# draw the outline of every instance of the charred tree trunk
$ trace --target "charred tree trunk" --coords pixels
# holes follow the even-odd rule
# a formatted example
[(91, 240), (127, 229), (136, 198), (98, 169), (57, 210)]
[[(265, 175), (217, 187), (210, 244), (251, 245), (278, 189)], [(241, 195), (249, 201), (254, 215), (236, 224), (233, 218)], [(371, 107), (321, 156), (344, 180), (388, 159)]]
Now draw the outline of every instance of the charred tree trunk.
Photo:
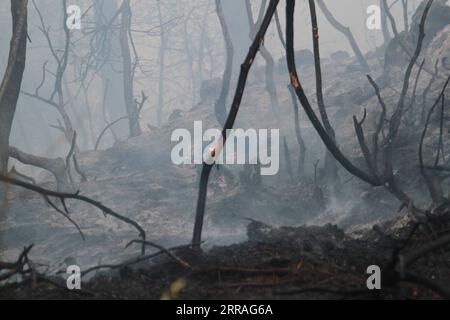
[(298, 174), (298, 179), (301, 181), (305, 178), (305, 162), (306, 154), (307, 150), (305, 142), (301, 133), (299, 110), (298, 101), (293, 87), (289, 84), (288, 88), (290, 92), (293, 106), (294, 110), (294, 125), (295, 129), (296, 137), (299, 147)]
[[(271, 108), (277, 116), (279, 109), (279, 103), (278, 99), (277, 92), (274, 80), (274, 68), (275, 64), (272, 56), (268, 50), (262, 45), (260, 49), (261, 55), (265, 61), (266, 65), (265, 73), (266, 89), (269, 93)], [(246, 0), (246, 6), (250, 29), (250, 38), (253, 39), (262, 21), (264, 10), (266, 6), (267, 0), (262, 1), (258, 16), (256, 22), (255, 22), (253, 17), (253, 13), (250, 0)]]
[[(258, 32), (257, 32), (243, 64), (241, 66), (241, 70), (233, 101), (226, 121), (222, 131), (222, 144), (216, 147), (211, 156), (214, 158), (216, 154), (220, 154), (222, 146), (225, 145), (227, 136), (226, 135), (228, 130), (233, 128), (240, 106), (244, 92), (249, 72), (252, 66), (256, 56), (261, 47), (266, 33), (279, 2), (279, 0), (271, 0), (263, 19)], [(196, 212), (193, 235), (192, 247), (199, 250), (201, 246), (201, 240), (206, 202), (208, 182), (211, 171), (214, 165), (204, 162), (202, 167)]]
[[(436, 101), (430, 109), (428, 113), (422, 133), (420, 142), (419, 147), (419, 165), (421, 173), (424, 179), (433, 202), (436, 207), (442, 204), (445, 200), (443, 191), (441, 183), (442, 183), (440, 176), (436, 170), (439, 166), (440, 154), (442, 143), (442, 127), (444, 103), (445, 91), (448, 86), (450, 81), (450, 77), (448, 77), (446, 82), (441, 92)], [(424, 140), (429, 128), (429, 124), (432, 116), (438, 106), (441, 101), (441, 131), (439, 137), (439, 141), (438, 148), (435, 161), (433, 167), (426, 167), (424, 159)]]
[(347, 171), (364, 181), (374, 186), (384, 185), (378, 178), (366, 173), (354, 165), (340, 150), (329, 135), (317, 116), (311, 105), (299, 80), (296, 68), (294, 50), (294, 20), (295, 0), (286, 0), (286, 54), (287, 64), (290, 76), (291, 84), (306, 114), (325, 145), (335, 158)]
[[(420, 23), (419, 32), (419, 38), (413, 55), (404, 76), (403, 86), (400, 97), (389, 124), (389, 129), (388, 134), (382, 145), (383, 149), (383, 162), (384, 168), (382, 176), (379, 176), (373, 166), (373, 159), (365, 140), (362, 127), (365, 117), (360, 122), (354, 117), (355, 128), (361, 148), (371, 174), (368, 174), (353, 165), (351, 161), (342, 153), (329, 135), (312, 108), (300, 82), (297, 74), (294, 56), (294, 18), (295, 0), (287, 0), (286, 11), (286, 25), (287, 63), (290, 75), (292, 85), (306, 113), (323, 142), (339, 163), (350, 173), (373, 186), (384, 186), (406, 206), (410, 209), (413, 214), (422, 212), (414, 206), (412, 201), (398, 184), (397, 178), (394, 172), (392, 159), (393, 155), (393, 145), (397, 139), (400, 126), (404, 112), (405, 97), (408, 92), (412, 69), (416, 63), (422, 49), (423, 41), (425, 34), (425, 24), (429, 10), (434, 0), (428, 0)], [(372, 81), (377, 93), (379, 99), (385, 110), (385, 105), (379, 93), (379, 88)], [(385, 112), (383, 116), (380, 121), (384, 121)]]
[(215, 105), (215, 111), (216, 117), (220, 125), (223, 126), (225, 123), (227, 114), (226, 105), (226, 101), (229, 91), (232, 73), (233, 67), (233, 61), (234, 51), (233, 46), (230, 35), (222, 9), (221, 0), (216, 0), (216, 9), (217, 13), (221, 26), (225, 43), (226, 51), (226, 62), (225, 69), (222, 80), (222, 86), (220, 96)]
[[(41, 31), (46, 39), (51, 54), (56, 63), (55, 80), (52, 92), (48, 98), (41, 96), (39, 92), (46, 79), (46, 67), (47, 61), (43, 66), (43, 73), (41, 83), (36, 89), (34, 93), (23, 92), (23, 94), (54, 107), (58, 112), (62, 120), (62, 124), (58, 118), (58, 125), (52, 125), (52, 127), (62, 132), (69, 143), (73, 140), (74, 130), (71, 119), (70, 118), (66, 111), (62, 83), (68, 63), (70, 40), (70, 31), (66, 25), (67, 17), (67, 0), (63, 0), (62, 6), (63, 16), (62, 22), (65, 40), (64, 41), (64, 48), (60, 50), (57, 50), (54, 45), (49, 33), (50, 28), (46, 26), (44, 19), (35, 1), (33, 0), (32, 2), (39, 16), (41, 27)], [(62, 55), (57, 53), (62, 50)]]
[[(0, 88), (0, 173), (6, 175), (9, 155), (9, 140), (14, 116), (22, 82), (23, 75), (25, 67), (27, 39), (27, 8), (28, 0), (11, 0), (12, 28), (13, 28), (7, 67)], [(0, 184), (0, 220), (4, 215), (4, 210), (6, 202), (6, 191), (4, 184)]]
[[(206, 8), (205, 14), (201, 28), (201, 32), (199, 42), (198, 50), (197, 69), (197, 76), (198, 82), (201, 86), (204, 80), (204, 72), (205, 48), (207, 43), (208, 37), (208, 21), (207, 17), (208, 13), (210, 10), (210, 3), (212, 3), (213, 2), (208, 2), (208, 4)], [(166, 46), (167, 40), (167, 35), (164, 41), (164, 46)], [(162, 37), (161, 39), (161, 43), (163, 41)]]
[(409, 30), (409, 21), (408, 8), (408, 4), (407, 0), (402, 0), (403, 17), (404, 23), (404, 30), (407, 31)]
[[(80, 113), (75, 102), (75, 98), (72, 93), (66, 74), (64, 77), (64, 90), (68, 98), (67, 102), (75, 118), (77, 124), (77, 128), (79, 128), (79, 132), (81, 131), (84, 137), (83, 142), (81, 147), (84, 151), (88, 149), (89, 141), (89, 134), (84, 127), (83, 122), (83, 117)], [(94, 132), (93, 129), (94, 128), (91, 114), (90, 107), (87, 102), (88, 116), (89, 125), (91, 136), (91, 140), (92, 142)]]
[(139, 121), (139, 114), (136, 103), (133, 98), (133, 71), (129, 40), (129, 34), (131, 26), (131, 18), (132, 14), (130, 4), (130, 0), (124, 0), (121, 8), (120, 39), (123, 67), (123, 78), (124, 100), (128, 117), (130, 138), (138, 136), (142, 133)]
[(64, 123), (64, 132), (67, 139), (70, 144), (73, 139), (74, 129), (72, 123), (65, 109), (65, 104), (62, 85), (64, 75), (67, 68), (69, 56), (70, 36), (71, 38), (70, 31), (66, 23), (68, 17), (67, 14), (67, 0), (63, 0), (63, 28), (65, 36), (64, 50), (62, 56), (58, 62), (58, 66), (56, 74), (55, 86), (55, 90), (57, 95), (59, 110)]
[[(95, 1), (94, 5), (96, 21), (96, 28), (103, 31), (104, 36), (99, 36), (101, 33), (96, 34), (95, 48), (100, 48), (96, 54), (99, 58), (96, 62), (97, 66), (101, 68), (99, 75), (101, 76), (104, 88), (107, 88), (107, 94), (104, 95), (104, 108), (106, 117), (104, 117), (106, 122), (110, 122), (124, 116), (126, 113), (124, 106), (116, 102), (124, 100), (123, 87), (123, 83), (115, 70), (120, 70), (122, 66), (121, 62), (116, 59), (112, 59), (112, 55), (118, 55), (121, 49), (120, 44), (120, 39), (114, 35), (114, 29), (109, 26), (112, 22), (116, 20), (116, 16), (120, 10), (117, 0), (109, 0), (105, 1)], [(114, 128), (113, 141), (117, 141), (117, 139), (125, 139), (129, 134), (129, 124), (124, 120), (123, 123), (118, 123)], [(104, 63), (105, 60), (109, 63)]]
[(57, 109), (64, 123), (62, 123), (58, 119), (58, 125), (51, 126), (62, 132), (70, 143), (70, 151), (65, 161), (62, 159), (53, 159), (35, 156), (26, 153), (13, 147), (8, 148), (9, 155), (22, 163), (44, 169), (52, 173), (56, 178), (58, 190), (66, 191), (71, 190), (73, 181), (70, 172), (70, 163), (73, 156), (73, 161), (76, 162), (75, 150), (77, 149), (76, 138), (76, 132), (73, 128), (72, 123), (65, 109), (65, 104), (63, 88), (63, 81), (69, 58), (70, 32), (66, 24), (67, 18), (67, 0), (63, 0), (62, 6), (63, 10), (63, 29), (65, 37), (64, 47), (60, 56), (53, 44), (49, 33), (49, 29), (45, 24), (44, 19), (35, 1), (32, 2), (38, 14), (42, 28), (41, 29), (47, 42), (50, 51), (57, 65), (55, 74), (55, 81), (52, 92), (48, 98), (42, 97), (39, 92), (46, 79), (46, 62), (43, 66), (43, 74), (41, 82), (33, 94), (31, 93), (23, 92), (24, 94), (47, 104)]
[(188, 24), (189, 20), (189, 16), (184, 20), (183, 33), (185, 50), (187, 61), (187, 65), (189, 73), (189, 76), (191, 80), (192, 100), (191, 107), (195, 106), (196, 105), (197, 95), (197, 87), (195, 75), (194, 70), (194, 65), (193, 56), (192, 45), (188, 30)]
[(160, 27), (160, 37), (159, 58), (158, 56), (159, 64), (159, 75), (158, 94), (157, 117), (157, 125), (160, 126), (162, 125), (162, 115), (164, 107), (164, 99), (165, 83), (164, 79), (165, 73), (165, 63), (167, 43), (167, 37), (168, 37), (164, 23), (162, 15), (162, 10), (160, 0), (157, 0), (157, 5), (158, 15)]
[[(317, 18), (315, 5), (314, 0), (309, 0), (310, 13), (311, 17), (312, 27), (312, 34), (314, 54), (315, 69), (316, 83), (316, 91), (317, 99), (319, 110), (321, 116), (322, 122), (326, 130), (329, 137), (336, 143), (335, 132), (330, 122), (326, 109), (323, 95), (322, 80), (321, 61), (320, 57), (319, 34)], [(325, 157), (325, 170), (327, 177), (331, 179), (332, 184), (335, 185), (338, 179), (337, 169), (337, 165), (335, 160), (331, 153), (327, 151)]]
[[(404, 113), (405, 98), (409, 88), (409, 83), (411, 76), (411, 72), (421, 52), (425, 35), (425, 23), (433, 0), (428, 0), (419, 26), (419, 36), (415, 50), (404, 76), (403, 86), (398, 103), (389, 122), (388, 133), (382, 144), (383, 156), (383, 175), (378, 175), (373, 163), (374, 162), (370, 151), (366, 144), (362, 125), (365, 119), (359, 121), (354, 117), (355, 130), (357, 134), (361, 149), (365, 158), (371, 174), (367, 174), (353, 165), (349, 159), (345, 157), (333, 141), (322, 124), (317, 117), (309, 102), (298, 77), (294, 57), (294, 16), (295, 0), (287, 0), (286, 9), (286, 31), (287, 63), (289, 70), (292, 85), (305, 111), (323, 142), (339, 163), (348, 171), (357, 177), (373, 186), (384, 186), (396, 197), (401, 201), (403, 205), (408, 207), (412, 214), (422, 214), (424, 211), (415, 207), (412, 201), (399, 185), (395, 173), (393, 166), (393, 145), (396, 141)], [(379, 88), (372, 80), (371, 82), (376, 91), (381, 104), (385, 110), (385, 104), (379, 93)], [(380, 121), (384, 121), (385, 111)], [(380, 133), (377, 131), (376, 136)]]
[(383, 43), (384, 48), (386, 48), (392, 38), (389, 31), (388, 24), (387, 9), (385, 8), (383, 0), (380, 0), (379, 3), (381, 10), (381, 24), (384, 41), (384, 45)]

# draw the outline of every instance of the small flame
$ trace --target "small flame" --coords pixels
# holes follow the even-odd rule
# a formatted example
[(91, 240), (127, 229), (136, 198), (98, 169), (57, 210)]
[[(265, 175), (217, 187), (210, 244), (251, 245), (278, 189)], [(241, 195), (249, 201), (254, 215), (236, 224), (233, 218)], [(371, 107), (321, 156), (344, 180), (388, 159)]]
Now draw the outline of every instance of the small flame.
[(293, 72), (289, 75), (291, 75), (291, 80), (293, 85), (296, 90), (299, 88), (299, 83), (296, 75)]

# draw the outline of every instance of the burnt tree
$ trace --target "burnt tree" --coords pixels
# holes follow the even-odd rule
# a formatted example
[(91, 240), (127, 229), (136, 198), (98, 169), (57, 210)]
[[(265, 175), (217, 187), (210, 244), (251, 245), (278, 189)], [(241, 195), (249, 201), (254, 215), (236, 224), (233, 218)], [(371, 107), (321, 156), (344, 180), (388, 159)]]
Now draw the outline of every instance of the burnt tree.
[[(43, 34), (56, 65), (56, 71), (53, 73), (55, 78), (51, 93), (48, 97), (41, 96), (40, 91), (46, 82), (47, 66), (48, 61), (43, 64), (41, 81), (34, 93), (22, 91), (24, 95), (45, 103), (55, 108), (62, 119), (62, 123), (58, 119), (58, 124), (51, 126), (63, 133), (69, 143), (70, 149), (66, 159), (58, 158), (48, 158), (36, 156), (28, 153), (15, 147), (10, 147), (9, 152), (9, 156), (24, 164), (40, 168), (48, 171), (55, 176), (57, 184), (58, 191), (72, 191), (74, 182), (70, 171), (72, 161), (76, 172), (85, 180), (86, 176), (81, 170), (78, 164), (76, 156), (77, 147), (76, 132), (69, 117), (65, 108), (66, 104), (64, 96), (63, 85), (64, 76), (68, 65), (71, 34), (66, 23), (67, 19), (67, 0), (62, 1), (63, 18), (64, 48), (61, 50), (56, 49), (50, 36), (50, 27), (46, 26), (43, 16), (35, 1), (32, 2), (38, 14), (41, 26), (40, 30)], [(58, 51), (63, 51), (59, 55)]]
[(125, 104), (127, 113), (127, 118), (129, 123), (130, 137), (134, 137), (138, 136), (142, 133), (139, 121), (139, 113), (137, 105), (134, 100), (133, 95), (133, 86), (134, 70), (130, 50), (131, 19), (132, 15), (130, 4), (130, 0), (124, 0), (121, 7), (121, 15), (119, 36), (122, 56), (123, 68), (123, 83)]
[[(14, 116), (22, 82), (23, 75), (25, 67), (27, 42), (27, 24), (28, 12), (27, 10), (28, 0), (11, 0), (12, 29), (12, 36), (10, 44), (10, 49), (8, 58), (8, 62), (0, 88), (0, 173), (4, 175), (7, 171), (9, 153), (9, 140)], [(6, 190), (4, 185), (0, 185), (0, 219), (4, 216), (4, 211), (6, 199)]]
[[(294, 57), (294, 14), (295, 0), (288, 0), (286, 10), (286, 27), (287, 61), (292, 86), (293, 86), (300, 102), (318, 134), (329, 150), (340, 164), (348, 171), (357, 177), (373, 186), (383, 186), (395, 196), (404, 206), (408, 207), (411, 213), (417, 217), (421, 216), (425, 212), (415, 206), (411, 198), (403, 191), (398, 182), (393, 165), (394, 144), (397, 142), (400, 128), (405, 111), (405, 102), (407, 93), (408, 93), (412, 70), (416, 64), (422, 48), (425, 35), (425, 23), (433, 0), (428, 0), (424, 9), (420, 23), (419, 29), (419, 33), (415, 49), (404, 75), (404, 79), (400, 96), (392, 116), (388, 122), (387, 128), (387, 135), (380, 144), (376, 143), (372, 152), (368, 147), (362, 126), (365, 120), (366, 116), (360, 121), (354, 115), (354, 124), (357, 137), (369, 171), (369, 174), (354, 166), (350, 160), (342, 153), (329, 135), (317, 116), (314, 111), (304, 91), (297, 74)], [(383, 110), (374, 139), (376, 142), (386, 122), (386, 105), (381, 96), (379, 88), (369, 75), (369, 80), (374, 88)], [(378, 149), (382, 149), (382, 170), (378, 170), (378, 162), (377, 157), (378, 153)]]
[[(277, 92), (274, 80), (274, 60), (268, 49), (264, 46), (263, 42), (260, 48), (260, 52), (266, 64), (265, 72), (266, 90), (268, 91), (270, 99), (271, 107), (276, 116), (279, 109), (279, 104)], [(253, 16), (253, 12), (250, 0), (246, 0), (246, 9), (249, 23), (250, 31), (250, 38), (254, 39), (264, 17), (264, 11), (266, 7), (267, 0), (263, 0), (261, 4), (257, 19), (255, 21)]]
[[(319, 32), (316, 11), (314, 0), (309, 0), (310, 13), (311, 17), (312, 29), (312, 35), (315, 67), (316, 85), (316, 91), (317, 101), (322, 122), (327, 133), (330, 138), (336, 143), (335, 132), (331, 124), (327, 113), (323, 93), (322, 82), (321, 60), (320, 55), (319, 36)], [(328, 178), (330, 178), (333, 185), (335, 185), (338, 179), (337, 165), (332, 155), (328, 152), (326, 152), (325, 159), (325, 170)]]
[(384, 41), (383, 47), (385, 48), (388, 45), (392, 38), (389, 31), (387, 20), (388, 20), (387, 13), (388, 8), (386, 8), (383, 0), (379, 0), (379, 5), (381, 9), (381, 24)]
[(215, 111), (216, 117), (220, 125), (223, 126), (225, 123), (227, 114), (226, 105), (226, 101), (229, 91), (232, 73), (233, 67), (233, 61), (234, 51), (233, 46), (230, 35), (223, 12), (221, 0), (216, 0), (216, 10), (220, 23), (225, 43), (226, 53), (226, 63), (224, 72), (222, 80), (222, 86), (219, 98), (215, 105)]
[[(247, 55), (242, 65), (233, 101), (226, 121), (222, 131), (222, 142), (211, 151), (211, 158), (214, 158), (219, 155), (226, 142), (227, 136), (227, 130), (232, 129), (239, 111), (247, 81), (248, 75), (263, 41), (268, 28), (278, 6), (279, 0), (271, 0), (258, 30), (250, 47)], [(207, 193), (208, 182), (211, 171), (214, 166), (214, 160), (213, 164), (203, 163), (201, 175), (194, 227), (192, 243), (192, 247), (196, 249), (200, 249)]]
[(169, 33), (164, 23), (163, 18), (161, 4), (160, 0), (157, 0), (157, 6), (158, 16), (160, 27), (160, 42), (158, 58), (159, 64), (159, 73), (158, 94), (157, 117), (157, 123), (160, 127), (162, 124), (163, 111), (165, 102), (164, 103), (165, 82), (164, 78), (165, 74), (166, 56), (166, 52), (167, 50)]
[[(58, 124), (51, 127), (57, 129), (64, 134), (66, 140), (70, 143), (72, 142), (74, 133), (74, 127), (70, 118), (66, 110), (66, 104), (63, 89), (63, 79), (67, 68), (69, 57), (71, 34), (66, 24), (67, 18), (67, 0), (63, 0), (62, 4), (63, 18), (62, 20), (64, 36), (64, 47), (60, 50), (55, 47), (50, 35), (50, 28), (45, 24), (43, 16), (35, 1), (33, 0), (32, 2), (39, 17), (41, 26), (39, 28), (46, 40), (49, 49), (56, 65), (56, 69), (53, 74), (55, 78), (51, 94), (47, 97), (45, 97), (40, 94), (40, 90), (46, 82), (46, 74), (50, 72), (47, 69), (47, 62), (43, 64), (43, 73), (41, 82), (33, 93), (22, 91), (23, 94), (46, 104), (56, 109), (62, 120), (62, 124), (58, 119)], [(57, 53), (61, 50), (61, 54)]]

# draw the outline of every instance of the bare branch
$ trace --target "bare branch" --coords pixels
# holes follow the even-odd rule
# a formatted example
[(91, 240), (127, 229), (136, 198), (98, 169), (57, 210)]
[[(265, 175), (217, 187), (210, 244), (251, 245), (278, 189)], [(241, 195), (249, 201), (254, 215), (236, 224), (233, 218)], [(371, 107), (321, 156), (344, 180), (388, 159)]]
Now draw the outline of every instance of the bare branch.
[[(259, 30), (256, 34), (244, 62), (241, 66), (241, 70), (238, 81), (234, 98), (226, 121), (222, 133), (222, 141), (218, 147), (214, 150), (215, 154), (219, 155), (221, 147), (226, 144), (227, 132), (228, 129), (232, 129), (238, 113), (244, 92), (248, 75), (257, 54), (260, 48), (269, 25), (277, 7), (279, 0), (271, 0)], [(196, 249), (200, 249), (201, 238), (204, 219), (205, 203), (206, 205), (207, 188), (209, 177), (213, 165), (203, 163), (203, 165), (200, 180), (200, 184), (198, 198), (194, 228), (192, 246)]]
[(182, 266), (189, 269), (192, 269), (192, 266), (187, 262), (178, 257), (169, 250), (162, 246), (156, 243), (148, 241), (140, 240), (131, 240), (126, 246), (127, 249), (130, 246), (135, 243), (141, 244), (159, 249), (162, 252), (166, 254), (177, 262)]
[(336, 145), (332, 138), (330, 137), (318, 118), (315, 113), (308, 99), (298, 78), (295, 64), (294, 51), (294, 31), (293, 18), (295, 5), (295, 1), (291, 0), (287, 0), (286, 15), (286, 30), (287, 52), (287, 61), (291, 83), (308, 117), (328, 149), (333, 155), (339, 163), (351, 173), (370, 184), (374, 186), (379, 186), (384, 184), (376, 178), (367, 174), (352, 164), (343, 154)]
[(215, 111), (216, 117), (220, 125), (223, 126), (225, 123), (227, 111), (226, 108), (226, 101), (229, 91), (232, 73), (234, 52), (233, 46), (228, 28), (226, 22), (221, 3), (221, 0), (216, 0), (216, 9), (217, 15), (219, 19), (225, 43), (226, 53), (226, 63), (224, 72), (222, 80), (222, 86), (219, 98), (216, 102), (215, 107)]
[[(96, 201), (92, 199), (85, 196), (80, 195), (79, 192), (73, 193), (62, 193), (49, 190), (10, 177), (0, 174), (0, 181), (9, 184), (21, 187), (37, 193), (42, 195), (46, 197), (53, 197), (59, 199), (63, 202), (63, 201), (72, 199), (80, 201), (91, 205), (99, 209), (106, 215), (112, 216), (117, 219), (134, 227), (139, 233), (140, 237), (144, 240), (146, 239), (146, 234), (143, 228), (135, 221), (130, 218), (124, 216), (117, 213), (111, 209)], [(142, 249), (144, 255), (144, 245)]]

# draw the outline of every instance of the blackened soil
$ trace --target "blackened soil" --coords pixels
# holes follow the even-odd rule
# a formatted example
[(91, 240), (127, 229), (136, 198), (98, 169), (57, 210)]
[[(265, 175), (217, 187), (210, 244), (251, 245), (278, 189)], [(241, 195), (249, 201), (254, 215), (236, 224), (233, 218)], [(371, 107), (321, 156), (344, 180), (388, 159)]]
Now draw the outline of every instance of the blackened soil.
[[(7, 299), (235, 299), (441, 299), (443, 295), (423, 284), (423, 280), (431, 281), (446, 290), (450, 290), (450, 245), (444, 245), (426, 254), (410, 266), (406, 266), (401, 272), (420, 276), (422, 280), (411, 282), (391, 277), (389, 265), (401, 254), (405, 256), (448, 234), (448, 217), (441, 217), (420, 225), (412, 236), (413, 223), (394, 221), (357, 235), (348, 235), (333, 225), (318, 227), (291, 227), (275, 228), (253, 220), (248, 227), (248, 241), (234, 245), (214, 248), (204, 254), (185, 249), (173, 252), (181, 259), (190, 264), (191, 269), (168, 257), (160, 257), (156, 260), (133, 266), (124, 266), (115, 271), (104, 271), (82, 285), (82, 290), (76, 292), (65, 290), (61, 284), (66, 283), (61, 279), (53, 279), (53, 284), (38, 277), (27, 278), (22, 283), (10, 284), (0, 288), (0, 298)], [(369, 276), (366, 271), (369, 265), (379, 265), (382, 270), (382, 290), (368, 290), (366, 283)], [(396, 248), (403, 248), (396, 253)]]

